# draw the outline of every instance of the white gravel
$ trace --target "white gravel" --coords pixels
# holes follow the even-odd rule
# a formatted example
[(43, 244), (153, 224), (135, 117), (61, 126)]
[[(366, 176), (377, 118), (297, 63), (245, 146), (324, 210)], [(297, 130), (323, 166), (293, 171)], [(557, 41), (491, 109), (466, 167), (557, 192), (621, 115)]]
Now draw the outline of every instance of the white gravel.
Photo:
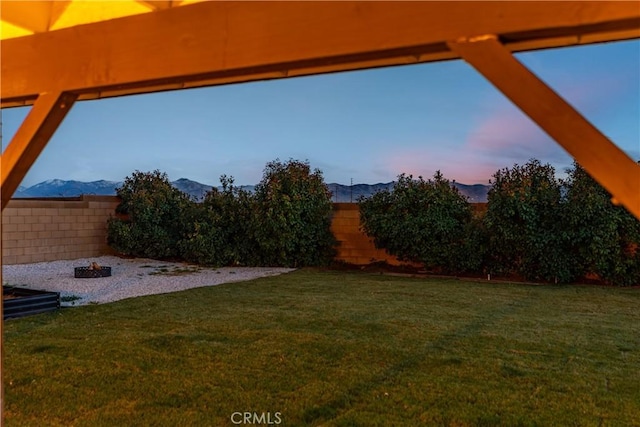
[[(295, 270), (290, 268), (239, 267), (208, 268), (182, 263), (165, 262), (147, 259), (124, 259), (112, 256), (99, 257), (28, 264), (10, 265), (3, 266), (3, 282), (7, 285), (32, 289), (60, 292), (62, 306), (74, 306), (97, 303), (106, 303), (139, 296), (174, 292), (199, 287), (212, 286), (224, 283), (246, 281), (261, 277), (283, 274)], [(112, 276), (100, 278), (74, 278), (74, 267), (87, 267), (94, 261), (101, 266), (111, 267)]]

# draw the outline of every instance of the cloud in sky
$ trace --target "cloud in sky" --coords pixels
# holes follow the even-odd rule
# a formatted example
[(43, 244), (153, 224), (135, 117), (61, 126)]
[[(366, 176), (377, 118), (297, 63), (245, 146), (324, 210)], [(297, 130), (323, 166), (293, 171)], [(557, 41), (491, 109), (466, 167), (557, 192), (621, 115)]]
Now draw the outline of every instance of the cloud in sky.
[[(447, 177), (465, 183), (486, 183), (493, 173), (499, 169), (511, 166), (516, 163), (522, 164), (533, 158), (552, 164), (560, 176), (572, 161), (572, 157), (534, 122), (501, 94), (496, 91), (489, 93), (481, 103), (478, 114), (468, 122), (469, 129), (462, 145), (452, 142), (425, 142), (422, 147), (400, 147), (389, 153), (380, 155), (374, 168), (382, 174), (397, 176), (400, 172), (428, 178), (438, 169)], [(637, 78), (621, 78), (615, 79), (610, 76), (593, 75), (585, 79), (573, 80), (563, 75), (557, 87), (557, 92), (606, 134), (606, 128), (613, 129), (605, 114), (618, 99), (637, 86)], [(625, 150), (634, 156), (634, 149)], [(614, 109), (609, 116), (615, 117)]]
[[(535, 158), (552, 164), (561, 176), (572, 161), (572, 157), (531, 120), (497, 90), (487, 84), (485, 90), (473, 93), (482, 98), (469, 99), (474, 106), (460, 111), (461, 116), (455, 119), (457, 124), (467, 132), (459, 140), (439, 141), (425, 141), (419, 146), (408, 147), (400, 145), (391, 153), (380, 153), (374, 168), (382, 173), (397, 175), (402, 172), (430, 177), (435, 170), (441, 170), (446, 177), (467, 183), (485, 183), (496, 170)], [(640, 87), (638, 54), (637, 43), (634, 52), (631, 45), (617, 44), (612, 48), (594, 46), (517, 54), (518, 58), (616, 144), (634, 158), (640, 156), (640, 106), (638, 102)]]
[(440, 170), (446, 178), (467, 184), (482, 183), (487, 183), (488, 178), (496, 169), (482, 163), (472, 168), (468, 166), (469, 159), (467, 153), (459, 153), (459, 155), (437, 153), (434, 149), (426, 148), (399, 149), (377, 164), (376, 170), (378, 170), (381, 176), (391, 176), (395, 177), (401, 173), (410, 174), (416, 177), (421, 176), (426, 179), (431, 178), (436, 171)]
[[(505, 99), (497, 105), (486, 105), (485, 111), (491, 112), (470, 129), (464, 149), (467, 156), (484, 159), (487, 165), (494, 164), (497, 168), (504, 167), (504, 163), (522, 163), (531, 158), (536, 158), (555, 166), (559, 173), (572, 161), (572, 156), (550, 137), (534, 122), (509, 101)], [(606, 114), (620, 97), (624, 96), (627, 91), (637, 89), (637, 76), (630, 78), (630, 73), (615, 79), (610, 75), (593, 74), (585, 78), (571, 79), (571, 75), (562, 75), (557, 84), (550, 84), (555, 90), (588, 120), (606, 134), (605, 128), (610, 128), (607, 118), (615, 115), (615, 110), (610, 114)], [(496, 102), (488, 99), (487, 104)]]
[(565, 151), (530, 119), (514, 107), (508, 105), (508, 108), (502, 108), (489, 115), (476, 126), (470, 130), (464, 147), (464, 151), (487, 161), (492, 161), (497, 165), (505, 162), (520, 162), (524, 159), (533, 158), (542, 159), (549, 162), (557, 162), (566, 161), (568, 156)]

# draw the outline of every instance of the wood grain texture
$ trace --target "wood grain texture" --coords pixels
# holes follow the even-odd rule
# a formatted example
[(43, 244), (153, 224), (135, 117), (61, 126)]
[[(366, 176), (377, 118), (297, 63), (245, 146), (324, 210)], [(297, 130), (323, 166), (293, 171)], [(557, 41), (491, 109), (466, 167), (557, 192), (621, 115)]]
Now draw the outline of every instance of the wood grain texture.
[(640, 37), (640, 8), (633, 2), (280, 2), (223, 2), (211, 1), (1, 41), (2, 79), (1, 95), (3, 106), (30, 104), (38, 93), (54, 90), (77, 92), (84, 99), (243, 81), (457, 58), (446, 45), (447, 41), (480, 34), (499, 34), (512, 51), (582, 43)]
[(38, 98), (11, 141), (2, 154), (0, 163), (1, 175), (1, 183), (0, 192), (2, 211), (4, 209), (26, 174), (37, 158), (76, 100), (77, 95), (68, 93), (54, 92), (41, 94)]
[(640, 220), (640, 166), (596, 128), (573, 107), (516, 59), (493, 35), (481, 38), (464, 40), (449, 43), (450, 47), (485, 77), (579, 162), (592, 177), (611, 193), (614, 198)]

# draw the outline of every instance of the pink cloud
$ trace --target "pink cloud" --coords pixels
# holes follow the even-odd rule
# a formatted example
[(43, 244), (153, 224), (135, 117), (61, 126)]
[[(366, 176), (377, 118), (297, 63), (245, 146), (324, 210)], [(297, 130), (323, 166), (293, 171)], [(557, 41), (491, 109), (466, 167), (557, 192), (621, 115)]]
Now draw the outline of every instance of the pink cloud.
[(512, 104), (506, 104), (505, 108), (501, 108), (480, 122), (481, 123), (469, 132), (464, 150), (485, 157), (497, 157), (512, 160), (527, 159), (532, 157), (539, 158), (556, 157), (564, 151), (533, 122)]
[[(508, 166), (515, 162), (521, 163), (526, 161), (530, 158), (537, 158), (544, 162), (555, 163), (565, 163), (570, 162), (570, 155), (555, 141), (551, 138), (533, 121), (509, 101), (503, 98), (501, 104), (497, 109), (493, 104), (493, 112), (484, 118), (468, 134), (465, 146), (465, 151), (484, 157), (493, 158), (498, 163), (508, 162)], [(606, 109), (627, 85), (622, 81), (609, 78), (586, 81), (572, 82), (566, 80), (557, 88), (557, 92), (589, 120), (593, 120), (593, 116), (601, 110)]]
[[(391, 154), (387, 153), (379, 159), (376, 170), (385, 171), (394, 177), (401, 173), (430, 178), (436, 170), (440, 170), (447, 178), (463, 183), (486, 183), (499, 168), (511, 167), (515, 163), (523, 164), (533, 157), (556, 166), (557, 173), (562, 174), (564, 166), (570, 166), (571, 156), (511, 102), (501, 96), (492, 96), (485, 101), (486, 107), (480, 109), (484, 114), (476, 124), (472, 124), (463, 145), (459, 143), (425, 141), (424, 147), (414, 148), (397, 147)], [(626, 78), (616, 79), (609, 77), (572, 80), (567, 76), (554, 89), (588, 119), (593, 121), (593, 116), (615, 104), (615, 99), (627, 90), (632, 81)]]
[(425, 143), (425, 148), (398, 148), (392, 153), (379, 160), (376, 170), (386, 171), (387, 175), (394, 178), (401, 173), (410, 174), (416, 178), (420, 176), (426, 179), (431, 178), (436, 171), (440, 170), (447, 179), (454, 180), (461, 183), (471, 184), (480, 183), (487, 183), (493, 173), (500, 167), (493, 162), (476, 156), (474, 152), (463, 150), (452, 144), (440, 144), (437, 148)]
[[(536, 124), (508, 100), (502, 98), (498, 108), (493, 104), (487, 108), (494, 107), (494, 112), (482, 120), (479, 125), (470, 131), (466, 143), (466, 149), (483, 151), (488, 155), (518, 158), (533, 157), (551, 161), (568, 157), (567, 153)], [(583, 75), (563, 75), (555, 78), (556, 82), (548, 85), (592, 123), (603, 111), (609, 111), (616, 100), (632, 87), (637, 87), (637, 75), (627, 73), (620, 76), (604, 75), (588, 75), (588, 79)]]

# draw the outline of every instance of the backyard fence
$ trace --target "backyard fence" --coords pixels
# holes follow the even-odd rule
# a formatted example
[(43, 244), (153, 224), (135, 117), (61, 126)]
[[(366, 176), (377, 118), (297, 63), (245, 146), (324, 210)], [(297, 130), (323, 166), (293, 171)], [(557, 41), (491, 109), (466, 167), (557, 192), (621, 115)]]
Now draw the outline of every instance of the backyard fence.
[[(12, 199), (2, 214), (2, 261), (3, 265), (32, 263), (68, 259), (96, 257), (115, 253), (107, 244), (107, 220), (115, 215), (115, 209), (119, 202), (119, 198), (115, 196), (85, 196), (70, 198)], [(381, 261), (396, 265), (401, 263), (382, 249), (376, 249), (372, 241), (360, 229), (360, 215), (357, 203), (334, 203), (331, 229), (339, 243), (336, 260), (358, 265), (362, 265)], [(474, 210), (481, 212), (486, 209), (486, 204), (473, 204)]]
[(115, 215), (115, 209), (119, 202), (116, 196), (81, 196), (72, 198), (20, 199), (12, 199), (2, 213), (2, 261), (3, 265), (29, 263), (98, 256), (113, 253), (106, 243), (108, 217)]

